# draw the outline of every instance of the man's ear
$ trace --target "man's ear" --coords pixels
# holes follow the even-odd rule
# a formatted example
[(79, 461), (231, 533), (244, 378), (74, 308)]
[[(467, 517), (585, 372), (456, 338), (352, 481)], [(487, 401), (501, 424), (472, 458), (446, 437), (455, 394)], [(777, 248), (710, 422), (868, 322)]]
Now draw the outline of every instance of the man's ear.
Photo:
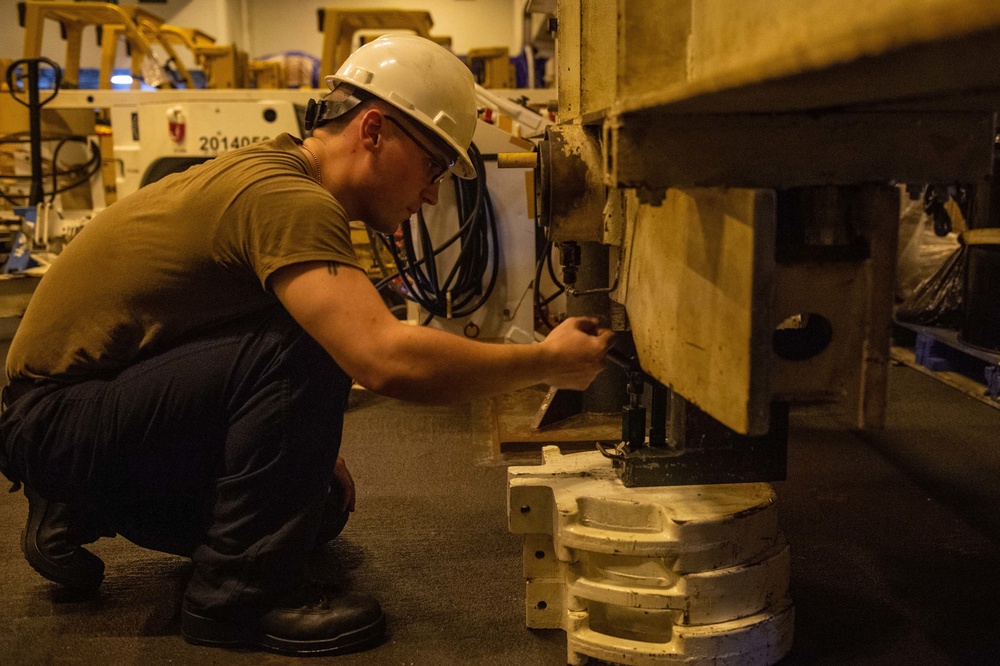
[(384, 118), (380, 111), (376, 109), (369, 109), (362, 116), (360, 125), (361, 139), (363, 144), (367, 147), (374, 148), (378, 147), (381, 136), (381, 132), (384, 126)]

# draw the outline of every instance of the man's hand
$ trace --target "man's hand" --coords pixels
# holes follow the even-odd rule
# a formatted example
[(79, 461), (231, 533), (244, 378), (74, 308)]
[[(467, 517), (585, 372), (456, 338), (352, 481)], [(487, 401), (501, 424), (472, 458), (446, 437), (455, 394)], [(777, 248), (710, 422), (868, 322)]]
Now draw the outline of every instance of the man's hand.
[(341, 507), (341, 511), (355, 512), (355, 484), (343, 458), (338, 456), (335, 464), (334, 477), (334, 484), (343, 499), (343, 504)]
[(567, 319), (554, 329), (541, 344), (545, 347), (552, 356), (550, 369), (546, 381), (551, 387), (579, 390), (585, 390), (604, 367), (603, 361), (608, 351), (613, 334), (611, 330), (600, 328), (597, 318), (583, 317), (575, 317)]

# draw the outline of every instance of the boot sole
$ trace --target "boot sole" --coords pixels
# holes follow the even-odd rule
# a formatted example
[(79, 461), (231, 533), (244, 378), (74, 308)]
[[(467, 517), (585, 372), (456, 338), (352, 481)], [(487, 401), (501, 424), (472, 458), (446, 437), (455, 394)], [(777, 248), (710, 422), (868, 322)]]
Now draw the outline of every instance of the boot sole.
[(290, 656), (318, 656), (351, 653), (371, 648), (381, 643), (384, 638), (386, 627), (386, 622), (384, 616), (370, 625), (355, 630), (330, 639), (305, 641), (294, 641), (266, 634), (262, 635), (256, 643), (260, 647), (270, 652)]
[(288, 656), (316, 656), (340, 654), (364, 650), (376, 646), (384, 639), (386, 624), (384, 615), (370, 625), (328, 639), (301, 641), (287, 639), (267, 634), (251, 635), (236, 635), (222, 623), (185, 610), (182, 617), (182, 635), (187, 642), (194, 645), (225, 648), (256, 648)]

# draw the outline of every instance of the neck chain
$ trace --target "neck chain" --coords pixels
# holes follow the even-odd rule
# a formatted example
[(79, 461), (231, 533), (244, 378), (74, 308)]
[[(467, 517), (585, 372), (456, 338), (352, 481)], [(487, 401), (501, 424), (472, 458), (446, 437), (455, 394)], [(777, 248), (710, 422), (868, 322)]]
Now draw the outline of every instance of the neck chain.
[(320, 163), (316, 155), (303, 142), (302, 146), (304, 150), (306, 150), (312, 158), (316, 167), (317, 173), (316, 179), (321, 186), (323, 183), (323, 177)]

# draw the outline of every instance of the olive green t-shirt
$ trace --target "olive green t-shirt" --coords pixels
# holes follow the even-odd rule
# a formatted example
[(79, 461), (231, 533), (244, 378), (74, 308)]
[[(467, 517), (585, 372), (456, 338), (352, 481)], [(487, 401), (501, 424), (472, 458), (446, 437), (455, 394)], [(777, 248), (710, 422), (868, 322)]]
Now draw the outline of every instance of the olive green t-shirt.
[(294, 137), (285, 135), (229, 153), (147, 185), (97, 214), (57, 257), (38, 285), (9, 350), (6, 368), (9, 377), (74, 381), (115, 373), (141, 357), (169, 347), (178, 337), (273, 307), (279, 303), (268, 287), (268, 278), (279, 267), (318, 259), (361, 267), (351, 243), (349, 221), (341, 204), (315, 181)]

